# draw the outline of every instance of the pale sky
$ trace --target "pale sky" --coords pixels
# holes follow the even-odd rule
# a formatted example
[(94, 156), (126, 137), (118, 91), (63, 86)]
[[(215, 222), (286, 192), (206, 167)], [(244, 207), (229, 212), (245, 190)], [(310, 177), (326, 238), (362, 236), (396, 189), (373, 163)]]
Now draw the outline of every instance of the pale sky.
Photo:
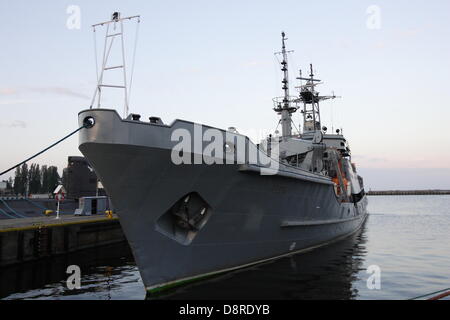
[[(333, 92), (343, 98), (321, 104), (323, 125), (342, 127), (352, 149), (353, 159), (366, 177), (366, 189), (401, 188), (450, 188), (450, 135), (448, 131), (450, 91), (450, 0), (330, 1), (197, 1), (193, 0), (163, 1), (0, 1), (0, 36), (3, 41), (0, 57), (2, 69), (0, 73), (0, 171), (17, 163), (77, 128), (77, 113), (89, 106), (96, 80), (92, 24), (108, 20), (112, 11), (120, 11), (124, 15), (142, 15), (131, 98), (130, 112), (142, 114), (143, 120), (154, 114), (170, 124), (176, 117), (222, 128), (233, 126), (242, 132), (275, 130), (278, 119), (272, 108), (272, 97), (281, 95), (281, 75), (274, 53), (280, 50), (280, 31), (286, 31), (288, 49), (296, 51), (290, 55), (291, 80), (295, 78), (299, 69), (313, 63), (318, 78), (326, 82), (320, 88), (323, 95)], [(69, 155), (79, 155), (77, 136), (72, 138), (33, 161), (38, 163), (58, 166), (60, 170), (65, 166)], [(72, 5), (80, 6), (80, 29), (69, 29), (67, 8)], [(133, 49), (134, 23), (126, 24), (128, 64)], [(122, 114), (122, 101), (111, 95), (106, 97), (105, 104), (115, 107)], [(98, 32), (98, 51), (103, 40)], [(296, 123), (300, 122), (300, 114), (293, 116)], [(374, 14), (373, 8), (379, 11), (379, 20)]]

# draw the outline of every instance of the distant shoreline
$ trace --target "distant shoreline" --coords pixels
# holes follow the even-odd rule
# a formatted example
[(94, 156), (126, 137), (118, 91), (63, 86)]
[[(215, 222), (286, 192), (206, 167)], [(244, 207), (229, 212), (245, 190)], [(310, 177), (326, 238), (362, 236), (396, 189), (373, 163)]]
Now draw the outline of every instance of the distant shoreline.
[(450, 190), (387, 190), (385, 191), (369, 191), (368, 190), (367, 195), (373, 196), (394, 195), (450, 195)]

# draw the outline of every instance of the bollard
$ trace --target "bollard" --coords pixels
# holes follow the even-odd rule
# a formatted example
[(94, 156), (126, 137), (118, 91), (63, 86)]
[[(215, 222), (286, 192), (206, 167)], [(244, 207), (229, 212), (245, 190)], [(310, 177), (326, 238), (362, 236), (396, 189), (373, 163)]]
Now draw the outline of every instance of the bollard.
[(107, 216), (107, 218), (111, 218), (109, 219), (113, 218), (113, 214), (112, 210), (109, 210), (105, 211), (105, 212)]

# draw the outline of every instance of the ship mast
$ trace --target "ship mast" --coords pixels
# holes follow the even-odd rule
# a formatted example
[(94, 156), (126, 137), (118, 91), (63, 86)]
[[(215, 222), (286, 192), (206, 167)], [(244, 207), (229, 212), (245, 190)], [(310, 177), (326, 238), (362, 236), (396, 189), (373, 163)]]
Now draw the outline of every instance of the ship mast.
[[(97, 109), (102, 107), (103, 89), (107, 88), (120, 89), (124, 91), (124, 117), (128, 117), (129, 105), (129, 93), (131, 88), (134, 66), (134, 58), (136, 50), (137, 35), (138, 34), (136, 30), (135, 46), (133, 56), (132, 71), (129, 84), (127, 79), (125, 51), (123, 22), (126, 20), (137, 20), (137, 29), (140, 22), (140, 15), (125, 17), (121, 17), (119, 12), (114, 12), (111, 17), (111, 20), (92, 25), (94, 34), (95, 57), (97, 72), (97, 84), (91, 103), (90, 108), (93, 108), (97, 99)], [(96, 28), (99, 28), (103, 26), (106, 28), (103, 52), (103, 56), (100, 67), (100, 74), (98, 74), (97, 51), (96, 34)], [(122, 70), (122, 83), (104, 84), (104, 72), (113, 70)], [(115, 40), (119, 42), (121, 63), (120, 65), (109, 66), (108, 63)]]
[(282, 55), (281, 70), (283, 71), (282, 88), (284, 93), (283, 97), (275, 98), (274, 100), (275, 106), (274, 111), (281, 115), (282, 137), (288, 137), (292, 135), (292, 119), (291, 114), (297, 110), (297, 107), (292, 105), (292, 100), (289, 94), (289, 84), (288, 65), (288, 61), (287, 54), (293, 51), (286, 51), (286, 47), (285, 42), (287, 39), (284, 32), (282, 32), (282, 51), (277, 53)]
[(309, 77), (302, 77), (302, 73), (300, 69), (300, 75), (297, 79), (306, 81), (305, 85), (300, 84), (300, 96), (295, 102), (303, 102), (304, 107), (302, 111), (304, 119), (303, 128), (303, 134), (310, 132), (321, 131), (321, 126), (320, 109), (319, 102), (322, 100), (334, 99), (337, 96), (319, 96), (319, 93), (315, 90), (315, 86), (321, 84), (321, 80), (314, 78), (313, 67), (310, 63), (310, 72)]

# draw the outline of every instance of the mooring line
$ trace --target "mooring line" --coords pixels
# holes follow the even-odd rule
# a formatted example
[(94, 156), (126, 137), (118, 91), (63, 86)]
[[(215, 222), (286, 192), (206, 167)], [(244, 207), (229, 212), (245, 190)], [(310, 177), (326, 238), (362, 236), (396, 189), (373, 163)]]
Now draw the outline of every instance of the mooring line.
[(443, 293), (433, 297), (432, 297), (427, 300), (440, 300), (448, 296), (450, 296), (450, 291), (447, 291)]
[(1, 213), (12, 219), (16, 219), (16, 217), (14, 217), (7, 213), (7, 212), (0, 208), (0, 213)]
[(34, 158), (45, 152), (68, 138), (82, 129), (88, 127), (88, 125), (86, 124), (82, 124), (84, 125), (69, 134), (41, 151), (30, 157), (16, 165), (0, 173), (0, 177), (1, 176), (11, 171), (25, 163)]
[(25, 198), (26, 201), (39, 208), (44, 210), (48, 210), (49, 209), (45, 207), (40, 205), (35, 202), (30, 200), (27, 198)]
[(445, 288), (447, 289), (444, 289), (430, 293), (423, 295), (411, 299), (409, 300), (414, 300), (430, 296), (430, 295), (439, 294), (438, 296), (434, 296), (428, 299), (431, 300), (435, 300), (440, 299), (449, 295), (450, 295), (450, 288)]
[(0, 200), (8, 210), (9, 210), (14, 214), (20, 218), (25, 218), (27, 217), (23, 215), (16, 211), (7, 204), (5, 200), (1, 199)]
[[(50, 209), (39, 204), (27, 198), (23, 199), (25, 200), (38, 208), (39, 208), (45, 211), (45, 210), (49, 210), (53, 211), (55, 210)], [(70, 212), (60, 211), (60, 214), (72, 214), (74, 213)], [(41, 213), (44, 215), (45, 215), (45, 213)]]

